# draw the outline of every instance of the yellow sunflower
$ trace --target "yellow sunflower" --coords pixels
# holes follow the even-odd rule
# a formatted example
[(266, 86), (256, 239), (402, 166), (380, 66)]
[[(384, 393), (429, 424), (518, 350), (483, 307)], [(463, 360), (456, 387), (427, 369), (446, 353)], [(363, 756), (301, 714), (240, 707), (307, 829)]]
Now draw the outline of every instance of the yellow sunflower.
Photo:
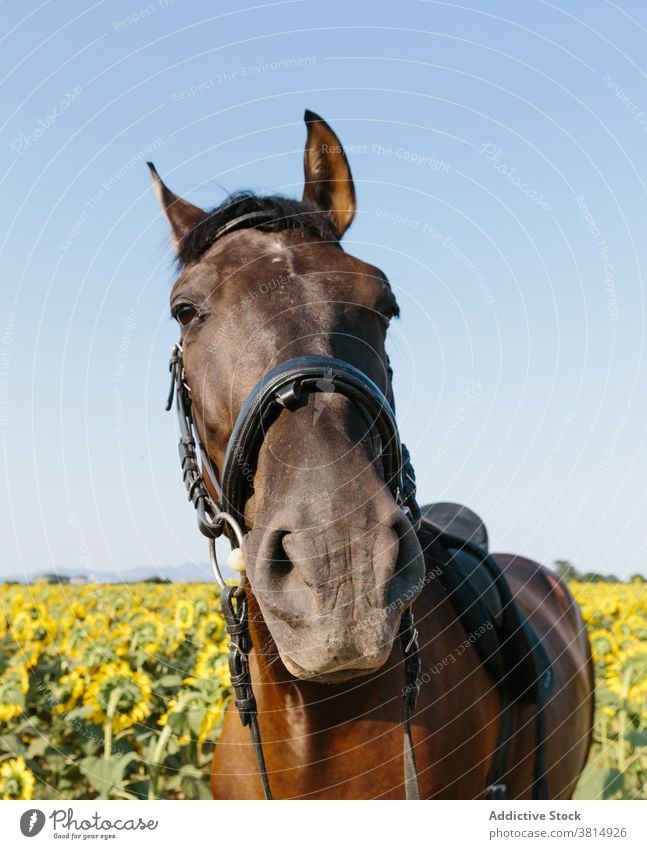
[(609, 663), (618, 649), (617, 641), (612, 633), (606, 629), (602, 628), (597, 628), (589, 633), (589, 639), (591, 646), (593, 658), (596, 663), (603, 664)]
[(24, 695), (28, 692), (29, 686), (28, 672), (25, 666), (9, 666), (0, 677), (0, 722), (8, 722), (21, 714), (24, 708)]
[(132, 670), (125, 661), (117, 661), (102, 665), (84, 693), (84, 703), (93, 708), (92, 721), (102, 725), (111, 721), (115, 734), (141, 721), (149, 715), (151, 710), (151, 679), (146, 673)]
[(12, 619), (10, 627), (11, 635), (15, 642), (20, 643), (30, 639), (32, 627), (32, 620), (28, 611), (22, 610), (14, 617)]
[(105, 612), (95, 612), (87, 615), (83, 621), (87, 633), (95, 634), (99, 634), (108, 632), (112, 626), (113, 622)]
[(53, 711), (58, 714), (66, 714), (75, 707), (84, 690), (86, 683), (86, 671), (82, 668), (73, 670), (69, 673), (61, 677), (58, 683), (56, 694), (58, 701)]
[(19, 757), (0, 763), (0, 793), (3, 800), (32, 800), (35, 781), (34, 775), (27, 767), (23, 757)]
[(607, 683), (611, 690), (626, 699), (630, 706), (635, 706), (640, 712), (647, 703), (647, 646), (643, 643), (635, 643), (627, 649), (619, 652), (618, 659)]
[(73, 656), (84, 666), (92, 667), (116, 662), (127, 654), (130, 638), (130, 628), (125, 623), (121, 623), (108, 632), (95, 635), (91, 638), (86, 638), (85, 644), (80, 645)]
[[(225, 628), (223, 616), (219, 613), (211, 612), (203, 616), (200, 622), (195, 639), (197, 646), (201, 648), (214, 641), (221, 642), (225, 636)], [(226, 651), (226, 644), (222, 650)]]
[(196, 659), (194, 674), (195, 678), (201, 680), (215, 680), (224, 688), (229, 688), (231, 685), (231, 680), (227, 653), (220, 644), (212, 643), (204, 646), (199, 652)]
[(150, 655), (158, 654), (164, 635), (164, 628), (161, 621), (154, 614), (144, 614), (132, 625), (131, 636), (131, 652), (135, 649), (139, 649)]
[(203, 743), (210, 736), (213, 730), (219, 724), (224, 712), (224, 702), (221, 698), (210, 704), (206, 710), (200, 729), (198, 736), (198, 742)]
[(32, 669), (37, 665), (44, 647), (42, 643), (36, 642), (27, 642), (22, 647), (14, 656), (11, 662), (11, 666), (18, 665), (23, 666), (28, 670)]
[(185, 599), (182, 599), (176, 603), (174, 623), (178, 630), (189, 631), (193, 626), (195, 618), (194, 606), (191, 602)]

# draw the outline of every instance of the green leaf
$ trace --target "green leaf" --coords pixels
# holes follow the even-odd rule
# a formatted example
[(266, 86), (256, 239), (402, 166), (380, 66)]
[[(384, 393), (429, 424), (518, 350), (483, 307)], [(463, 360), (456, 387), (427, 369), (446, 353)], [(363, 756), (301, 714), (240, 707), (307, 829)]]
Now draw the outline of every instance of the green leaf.
[(632, 746), (637, 747), (647, 746), (647, 730), (632, 729), (626, 733), (625, 738)]
[(26, 758), (32, 758), (44, 756), (51, 741), (44, 737), (39, 737), (32, 741), (27, 748), (25, 755)]
[(199, 799), (204, 800), (213, 798), (210, 789), (208, 777), (199, 770), (192, 764), (186, 764), (179, 770), (180, 784), (185, 795), (190, 799)]
[(162, 676), (155, 681), (155, 687), (168, 688), (180, 687), (182, 684), (182, 676), (175, 674), (167, 674)]
[(624, 790), (624, 774), (617, 769), (611, 768), (606, 772), (604, 780), (603, 798), (609, 799), (615, 796), (621, 798)]
[(184, 731), (186, 719), (186, 708), (183, 710), (171, 713), (166, 721), (170, 726), (174, 734), (181, 736)]
[(590, 763), (584, 769), (575, 789), (574, 798), (582, 800), (595, 800), (603, 798), (604, 790), (606, 769), (602, 764), (596, 763)]
[(618, 706), (621, 700), (617, 695), (603, 688), (598, 688), (596, 691), (595, 700), (597, 706)]
[(26, 748), (24, 744), (16, 734), (4, 734), (0, 736), (0, 751), (15, 755), (24, 755)]
[(86, 757), (80, 761), (79, 766), (93, 788), (99, 792), (102, 798), (107, 798), (112, 788), (121, 784), (126, 768), (136, 757), (132, 752), (121, 757), (106, 759), (102, 757)]
[(148, 799), (150, 781), (147, 779), (141, 779), (128, 783), (126, 786), (127, 791), (131, 793), (138, 798), (144, 799)]
[(196, 737), (199, 735), (206, 712), (205, 707), (194, 707), (189, 710), (188, 715), (188, 723), (192, 733)]

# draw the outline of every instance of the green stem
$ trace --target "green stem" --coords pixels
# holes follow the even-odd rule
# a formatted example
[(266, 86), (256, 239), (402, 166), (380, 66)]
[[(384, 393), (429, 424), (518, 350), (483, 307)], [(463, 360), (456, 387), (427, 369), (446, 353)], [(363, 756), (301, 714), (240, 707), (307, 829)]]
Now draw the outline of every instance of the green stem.
[(104, 759), (109, 760), (111, 756), (112, 743), (113, 733), (112, 722), (117, 705), (123, 691), (122, 688), (118, 687), (111, 693), (106, 712), (106, 720), (104, 724)]
[(601, 742), (605, 767), (607, 770), (610, 766), (608, 744), (608, 739), (607, 728), (608, 722), (605, 716), (604, 718), (603, 716), (601, 726), (602, 724), (602, 738)]
[(161, 770), (160, 768), (164, 753), (172, 732), (169, 720), (171, 716), (184, 708), (185, 704), (193, 698), (194, 694), (190, 693), (184, 693), (179, 696), (176, 704), (158, 738), (157, 742), (149, 768), (150, 775), (148, 800), (158, 799), (159, 778)]
[(622, 705), (618, 713), (618, 747), (617, 751), (618, 767), (619, 771), (624, 774), (626, 770), (626, 755), (627, 743), (625, 739), (625, 734), (627, 714), (627, 697), (632, 675), (632, 670), (628, 670), (623, 674), (622, 689)]

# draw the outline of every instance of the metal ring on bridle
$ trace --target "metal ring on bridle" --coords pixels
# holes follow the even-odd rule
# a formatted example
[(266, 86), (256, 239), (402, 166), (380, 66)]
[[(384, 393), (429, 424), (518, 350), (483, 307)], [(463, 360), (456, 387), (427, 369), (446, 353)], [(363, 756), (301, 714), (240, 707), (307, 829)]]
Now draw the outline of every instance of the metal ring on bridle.
[[(237, 543), (237, 547), (242, 549), (243, 535), (239, 524), (228, 512), (221, 511), (214, 517), (213, 524), (220, 525), (221, 530), (219, 535), (221, 535), (225, 524), (232, 530)], [(226, 582), (221, 572), (217, 557), (216, 548), (216, 537), (209, 537), (208, 542), (210, 563), (217, 582), (222, 590), (226, 586)]]

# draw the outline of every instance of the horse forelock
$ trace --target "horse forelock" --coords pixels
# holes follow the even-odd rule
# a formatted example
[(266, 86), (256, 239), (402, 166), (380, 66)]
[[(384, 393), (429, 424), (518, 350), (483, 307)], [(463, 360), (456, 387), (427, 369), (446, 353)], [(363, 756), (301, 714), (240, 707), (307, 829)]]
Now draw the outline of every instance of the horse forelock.
[(257, 212), (268, 212), (268, 219), (260, 221), (252, 219), (243, 222), (236, 229), (255, 229), (267, 232), (286, 230), (299, 230), (319, 240), (338, 243), (339, 235), (332, 221), (326, 212), (304, 202), (278, 195), (261, 196), (249, 191), (241, 191), (230, 195), (218, 206), (206, 212), (203, 218), (182, 238), (177, 251), (178, 266), (183, 267), (198, 262), (219, 237), (219, 233), (225, 226), (241, 216)]

